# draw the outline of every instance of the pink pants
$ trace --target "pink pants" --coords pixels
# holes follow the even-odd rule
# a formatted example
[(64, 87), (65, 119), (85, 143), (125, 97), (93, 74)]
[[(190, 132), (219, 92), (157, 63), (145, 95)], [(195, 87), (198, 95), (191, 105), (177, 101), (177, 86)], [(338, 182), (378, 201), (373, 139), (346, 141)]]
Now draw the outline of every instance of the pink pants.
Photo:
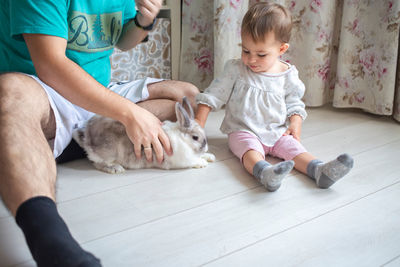
[(243, 156), (246, 152), (250, 150), (254, 150), (259, 152), (263, 155), (269, 155), (287, 160), (291, 160), (298, 155), (307, 151), (300, 142), (295, 139), (291, 135), (283, 136), (271, 147), (266, 146), (260, 142), (260, 140), (254, 135), (248, 132), (242, 131), (239, 131), (228, 134), (229, 142), (229, 146), (232, 152), (242, 161)]

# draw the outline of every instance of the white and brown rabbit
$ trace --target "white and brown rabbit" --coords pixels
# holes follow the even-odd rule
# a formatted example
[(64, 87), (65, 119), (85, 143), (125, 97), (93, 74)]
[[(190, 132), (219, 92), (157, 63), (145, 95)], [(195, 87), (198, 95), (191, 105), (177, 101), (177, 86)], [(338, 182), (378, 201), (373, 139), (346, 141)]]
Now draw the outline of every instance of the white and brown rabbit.
[(189, 102), (185, 96), (181, 105), (178, 101), (175, 106), (177, 122), (165, 121), (162, 127), (169, 138), (173, 151), (173, 155), (169, 156), (164, 151), (164, 159), (162, 163), (158, 163), (153, 152), (153, 162), (147, 162), (142, 148), (142, 157), (139, 159), (136, 158), (133, 145), (126, 133), (125, 128), (120, 122), (103, 116), (96, 115), (89, 120), (84, 128), (76, 130), (73, 134), (73, 138), (86, 152), (88, 157), (94, 164), (97, 169), (110, 173), (121, 173), (128, 169), (151, 168), (171, 169), (188, 168), (201, 168), (207, 166), (209, 162), (215, 161), (215, 156), (210, 153), (206, 153), (208, 149), (206, 135), (203, 128), (194, 120), (194, 114)]

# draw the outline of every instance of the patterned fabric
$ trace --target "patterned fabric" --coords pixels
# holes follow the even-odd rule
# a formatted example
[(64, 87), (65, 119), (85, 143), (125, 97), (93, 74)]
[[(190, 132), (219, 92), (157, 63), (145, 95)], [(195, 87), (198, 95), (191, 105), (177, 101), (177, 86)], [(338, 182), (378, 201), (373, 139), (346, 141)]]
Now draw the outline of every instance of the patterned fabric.
[(201, 89), (204, 89), (213, 79), (214, 56), (213, 27), (213, 5), (211, 5), (209, 1), (182, 0), (182, 37), (179, 79), (182, 80), (191, 82), (196, 85)]
[[(391, 115), (400, 122), (400, 82), (396, 82), (396, 76), (400, 77), (400, 69), (396, 69), (399, 59), (399, 43), (400, 1), (396, 0), (282, 0), (277, 2), (283, 4), (292, 12), (294, 27), (289, 50), (282, 58), (298, 67), (300, 76), (306, 87), (304, 99), (307, 106), (320, 106), (330, 102), (336, 107), (344, 107), (359, 108), (376, 114)], [(208, 86), (215, 75), (221, 72), (226, 59), (240, 57), (240, 22), (249, 5), (261, 1), (253, 0), (214, 0), (214, 5), (210, 5), (208, 1), (183, 0), (182, 9), (183, 17), (180, 79), (194, 83), (202, 90)]]
[(129, 81), (147, 77), (171, 79), (171, 48), (170, 19), (158, 18), (154, 28), (149, 34), (148, 41), (140, 44), (128, 51), (122, 51), (116, 48), (111, 58), (111, 82), (124, 81)]
[[(214, 13), (215, 11), (214, 26), (214, 36), (218, 36), (218, 39), (214, 39), (214, 54), (220, 56), (214, 57), (215, 66), (214, 69), (214, 75), (219, 76), (223, 70), (223, 67), (227, 60), (231, 59), (230, 55), (240, 55), (241, 51), (240, 42), (241, 44), (240, 28), (242, 19), (244, 14), (248, 9), (248, 5), (247, 1), (234, 0), (234, 1), (219, 0), (215, 2), (215, 6)], [(243, 14), (239, 16), (235, 14)]]

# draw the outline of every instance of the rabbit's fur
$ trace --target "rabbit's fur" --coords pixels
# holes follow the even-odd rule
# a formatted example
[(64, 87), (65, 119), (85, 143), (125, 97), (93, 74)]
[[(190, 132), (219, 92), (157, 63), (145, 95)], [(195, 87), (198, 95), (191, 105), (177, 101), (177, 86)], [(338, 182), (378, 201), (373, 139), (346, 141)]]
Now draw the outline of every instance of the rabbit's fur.
[[(115, 120), (101, 116), (96, 115), (89, 120), (84, 128), (76, 130), (73, 134), (73, 137), (76, 141), (86, 152), (88, 157), (94, 164), (97, 169), (110, 173), (122, 173), (127, 169), (150, 168), (172, 169), (187, 168), (201, 168), (207, 166), (209, 162), (215, 161), (215, 155), (207, 153), (208, 147), (205, 131), (194, 119), (194, 114), (189, 102), (184, 96), (182, 105), (177, 101), (175, 108), (177, 118), (177, 122), (165, 121), (162, 127), (169, 138), (173, 151), (173, 155), (169, 156), (164, 151), (164, 161), (160, 164), (156, 159), (153, 150), (153, 161), (149, 163), (146, 159), (142, 147), (142, 155), (140, 159), (136, 158), (133, 145), (126, 133), (125, 128), (121, 123)], [(189, 110), (189, 114), (185, 109)]]

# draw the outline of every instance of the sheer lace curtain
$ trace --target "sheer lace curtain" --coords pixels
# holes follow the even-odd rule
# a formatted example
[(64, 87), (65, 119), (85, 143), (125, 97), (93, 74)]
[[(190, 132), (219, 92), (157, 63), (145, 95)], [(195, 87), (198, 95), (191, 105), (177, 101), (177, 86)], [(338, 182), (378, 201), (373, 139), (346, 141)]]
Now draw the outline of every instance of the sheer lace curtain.
[[(400, 122), (400, 67), (399, 44), (400, 0), (282, 0), (277, 2), (283, 4), (291, 11), (294, 23), (290, 49), (282, 58), (298, 67), (300, 77), (307, 87), (304, 99), (307, 106), (320, 106), (330, 102), (334, 107), (349, 108), (359, 108), (375, 114), (390, 115)], [(180, 79), (195, 83), (201, 90), (206, 88), (214, 77), (222, 71), (224, 63), (228, 58), (240, 58), (240, 26), (241, 20), (249, 5), (261, 1), (253, 0), (182, 0), (182, 49), (180, 67)]]

